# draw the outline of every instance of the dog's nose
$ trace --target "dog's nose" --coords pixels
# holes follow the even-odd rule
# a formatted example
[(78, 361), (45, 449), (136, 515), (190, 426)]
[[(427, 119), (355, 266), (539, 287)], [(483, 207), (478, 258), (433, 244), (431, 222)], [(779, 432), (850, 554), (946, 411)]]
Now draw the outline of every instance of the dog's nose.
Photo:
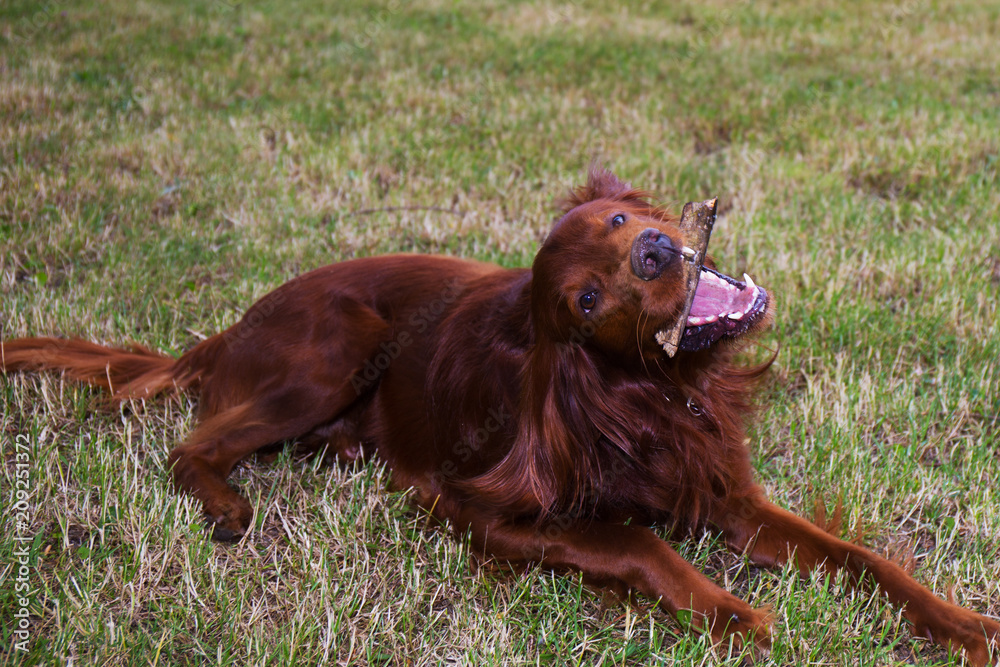
[(679, 253), (669, 236), (654, 228), (648, 228), (637, 236), (633, 243), (631, 253), (631, 263), (634, 274), (644, 280), (652, 280), (660, 276), (671, 263), (679, 260)]

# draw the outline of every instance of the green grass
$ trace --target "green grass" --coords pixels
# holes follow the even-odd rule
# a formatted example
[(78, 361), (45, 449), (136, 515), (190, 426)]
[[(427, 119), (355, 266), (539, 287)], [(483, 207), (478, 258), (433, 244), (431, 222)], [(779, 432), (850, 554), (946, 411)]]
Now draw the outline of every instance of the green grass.
[[(918, 581), (985, 614), (1000, 615), (1000, 197), (999, 5), (967, 1), (723, 3), (507, 2), (358, 2), (345, 9), (319, 2), (32, 3), (16, 0), (0, 9), (0, 337), (69, 333), (104, 342), (135, 341), (176, 354), (233, 322), (252, 301), (303, 270), (351, 257), (398, 251), (440, 252), (520, 266), (529, 263), (554, 216), (552, 201), (581, 180), (593, 157), (672, 204), (719, 195), (724, 208), (711, 244), (723, 270), (750, 273), (777, 296), (777, 323), (761, 345), (782, 347), (752, 444), (761, 481), (779, 504), (808, 515), (816, 502), (843, 503), (845, 530), (881, 552), (910, 554)], [(360, 665), (715, 664), (725, 656), (654, 609), (609, 604), (574, 578), (534, 570), (514, 577), (470, 566), (469, 547), (385, 489), (388, 473), (376, 465), (343, 471), (284, 456), (242, 466), (232, 478), (258, 510), (254, 531), (239, 545), (211, 544), (194, 501), (171, 490), (165, 454), (192, 426), (193, 403), (186, 399), (101, 411), (97, 394), (50, 375), (0, 379), (1, 501), (13, 506), (17, 442), (30, 443), (31, 652), (10, 652), (17, 569), (14, 512), (0, 513), (0, 658), (11, 664), (356, 664)], [(775, 664), (871, 665), (948, 663), (948, 655), (910, 637), (897, 609), (833, 581), (755, 569), (706, 535), (675, 546), (720, 584), (775, 614)]]

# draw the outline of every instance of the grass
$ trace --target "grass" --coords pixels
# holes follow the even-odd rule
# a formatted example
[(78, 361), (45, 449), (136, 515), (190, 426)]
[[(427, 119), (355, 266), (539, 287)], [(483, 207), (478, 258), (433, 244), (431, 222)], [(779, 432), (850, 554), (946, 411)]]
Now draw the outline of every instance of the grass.
[[(778, 297), (777, 324), (761, 345), (782, 348), (751, 443), (761, 481), (779, 504), (808, 515), (816, 502), (843, 503), (845, 530), (879, 551), (909, 554), (920, 582), (985, 614), (1000, 615), (1000, 234), (998, 5), (964, 1), (723, 3), (510, 2), (357, 2), (340, 9), (317, 2), (32, 3), (14, 0), (0, 9), (0, 336), (67, 333), (105, 342), (137, 341), (175, 354), (234, 321), (252, 301), (303, 270), (355, 256), (401, 251), (442, 252), (515, 266), (528, 264), (553, 217), (552, 200), (577, 183), (594, 157), (673, 204), (718, 194), (725, 208), (712, 242), (720, 266), (729, 273), (749, 272)], [(715, 664), (727, 658), (655, 610), (610, 605), (573, 578), (536, 571), (513, 577), (470, 566), (469, 548), (385, 489), (388, 473), (379, 466), (331, 470), (286, 455), (241, 467), (232, 479), (258, 508), (255, 529), (240, 545), (216, 545), (206, 538), (196, 504), (170, 490), (165, 453), (191, 428), (193, 405), (187, 398), (101, 411), (97, 394), (50, 375), (0, 379), (3, 503), (14, 506), (18, 444), (26, 444), (30, 462), (30, 523), (18, 534), (14, 511), (0, 514), (0, 657), (9, 664), (601, 664)], [(833, 581), (755, 569), (704, 534), (675, 546), (719, 583), (759, 606), (771, 605), (777, 622), (773, 663), (835, 665), (948, 664), (948, 655), (910, 637), (897, 609)], [(30, 652), (11, 651), (19, 534), (30, 536)]]

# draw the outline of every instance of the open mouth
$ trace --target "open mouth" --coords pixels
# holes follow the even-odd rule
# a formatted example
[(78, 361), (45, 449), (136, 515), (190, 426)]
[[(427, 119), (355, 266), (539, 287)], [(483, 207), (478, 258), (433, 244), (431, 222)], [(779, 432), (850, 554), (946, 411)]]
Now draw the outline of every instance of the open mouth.
[(702, 267), (695, 294), (679, 346), (681, 350), (692, 351), (704, 350), (722, 338), (735, 338), (749, 331), (765, 316), (768, 305), (768, 294), (764, 289), (754, 284), (751, 278), (745, 274), (743, 283), (707, 267)]

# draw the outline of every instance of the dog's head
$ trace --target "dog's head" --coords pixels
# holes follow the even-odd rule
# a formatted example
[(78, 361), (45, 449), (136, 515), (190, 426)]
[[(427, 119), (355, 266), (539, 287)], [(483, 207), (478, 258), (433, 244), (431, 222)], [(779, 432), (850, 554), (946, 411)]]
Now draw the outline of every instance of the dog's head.
[[(592, 167), (587, 184), (577, 189), (563, 203), (564, 215), (558, 220), (533, 263), (532, 313), (538, 326), (557, 341), (593, 345), (623, 361), (638, 356), (648, 360), (663, 359), (664, 353), (656, 335), (677, 323), (687, 298), (682, 266), (684, 242), (675, 216), (649, 203), (649, 194), (632, 188), (608, 171)], [(769, 294), (744, 275), (742, 282), (717, 271), (709, 259), (702, 271), (678, 349), (690, 352), (708, 349), (723, 341), (733, 341), (765, 327), (770, 317)]]

